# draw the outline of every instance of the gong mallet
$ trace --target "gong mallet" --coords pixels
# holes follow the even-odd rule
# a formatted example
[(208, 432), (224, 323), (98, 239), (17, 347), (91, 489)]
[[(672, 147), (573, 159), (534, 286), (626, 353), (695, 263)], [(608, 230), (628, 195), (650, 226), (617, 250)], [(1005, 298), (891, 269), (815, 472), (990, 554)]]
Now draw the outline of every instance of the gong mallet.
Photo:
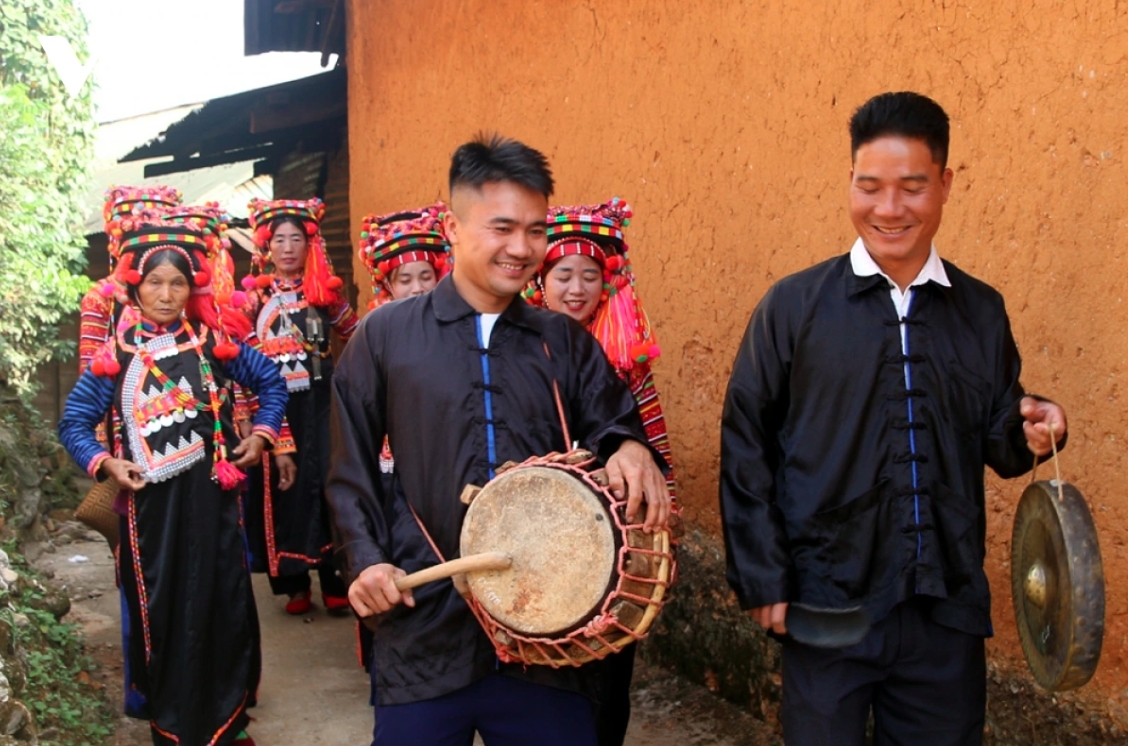
[(785, 619), (787, 634), (796, 641), (809, 646), (828, 649), (844, 648), (858, 643), (865, 637), (871, 626), (869, 616), (865, 609), (859, 606), (844, 608), (826, 608), (803, 603), (789, 603)]

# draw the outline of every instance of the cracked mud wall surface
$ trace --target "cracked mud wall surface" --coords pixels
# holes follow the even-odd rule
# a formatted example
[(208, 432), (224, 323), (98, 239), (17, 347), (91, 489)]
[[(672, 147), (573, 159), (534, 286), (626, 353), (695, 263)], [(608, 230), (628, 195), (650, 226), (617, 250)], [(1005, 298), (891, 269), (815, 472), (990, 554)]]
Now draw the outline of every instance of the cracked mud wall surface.
[[(1123, 704), (1128, 684), (1128, 549), (1125, 545), (1128, 503), (1121, 486), (1128, 426), (1123, 376), (1128, 372), (1128, 191), (1124, 164), (1128, 141), (1128, 6), (1053, 0), (920, 3), (894, 0), (812, 3), (795, 0), (690, 4), (665, 0), (624, 0), (615, 4), (509, 0), (482, 3), (355, 0), (349, 3), (349, 106), (353, 239), (364, 214), (417, 206), (444, 196), (450, 153), (479, 129), (495, 129), (542, 149), (553, 162), (559, 203), (601, 201), (617, 194), (630, 201), (636, 214), (628, 233), (640, 288), (664, 353), (655, 366), (687, 515), (695, 524), (716, 535), (720, 410), (732, 359), (749, 314), (770, 284), (784, 276), (849, 249), (853, 236), (846, 211), (849, 153), (846, 123), (854, 108), (883, 90), (914, 89), (936, 98), (952, 116), (951, 163), (956, 179), (937, 243), (942, 255), (1003, 292), (1023, 357), (1026, 388), (1059, 400), (1069, 412), (1071, 431), (1063, 472), (1087, 496), (1099, 527), (1108, 585), (1105, 653), (1093, 687)], [(1025, 482), (992, 479), (988, 479), (988, 569), (995, 595), (995, 657), (1018, 656), (1007, 568), (1012, 517)]]

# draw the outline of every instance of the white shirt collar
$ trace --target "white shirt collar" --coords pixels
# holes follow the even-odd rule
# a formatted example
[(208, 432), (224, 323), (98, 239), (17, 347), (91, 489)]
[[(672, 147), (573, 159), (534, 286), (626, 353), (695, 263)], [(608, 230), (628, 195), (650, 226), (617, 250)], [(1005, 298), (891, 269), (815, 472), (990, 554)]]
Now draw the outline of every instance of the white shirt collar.
[[(880, 273), (893, 287), (897, 285), (880, 268), (869, 253), (860, 236), (853, 245), (850, 251), (851, 268), (856, 276), (871, 276)], [(934, 244), (931, 248), (929, 257), (915, 280), (908, 287), (920, 286), (932, 280), (945, 287), (952, 287)]]

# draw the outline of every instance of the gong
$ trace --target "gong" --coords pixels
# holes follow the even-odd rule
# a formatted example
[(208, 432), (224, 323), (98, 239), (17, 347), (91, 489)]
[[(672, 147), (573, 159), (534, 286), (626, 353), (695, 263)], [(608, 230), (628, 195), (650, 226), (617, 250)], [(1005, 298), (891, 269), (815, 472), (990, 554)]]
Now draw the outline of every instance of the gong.
[(1060, 691), (1078, 688), (1089, 681), (1098, 665), (1103, 641), (1105, 607), (1103, 570), (1096, 529), (1090, 511), (1080, 491), (1071, 484), (1054, 480), (1033, 482), (1023, 493), (1017, 509), (1013, 529), (1011, 553), (1012, 596), (1022, 649), (1035, 681), (1047, 690)]

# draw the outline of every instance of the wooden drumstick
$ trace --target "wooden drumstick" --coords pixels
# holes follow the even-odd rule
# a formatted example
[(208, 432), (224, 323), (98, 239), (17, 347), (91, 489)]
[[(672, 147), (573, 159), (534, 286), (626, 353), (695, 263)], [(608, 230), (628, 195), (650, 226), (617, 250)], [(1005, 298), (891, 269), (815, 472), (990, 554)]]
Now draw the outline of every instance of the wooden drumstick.
[(430, 582), (448, 578), (458, 574), (472, 572), (509, 569), (513, 563), (510, 555), (499, 552), (486, 552), (478, 554), (470, 555), (442, 563), (396, 579), (395, 586), (400, 591), (411, 589)]

